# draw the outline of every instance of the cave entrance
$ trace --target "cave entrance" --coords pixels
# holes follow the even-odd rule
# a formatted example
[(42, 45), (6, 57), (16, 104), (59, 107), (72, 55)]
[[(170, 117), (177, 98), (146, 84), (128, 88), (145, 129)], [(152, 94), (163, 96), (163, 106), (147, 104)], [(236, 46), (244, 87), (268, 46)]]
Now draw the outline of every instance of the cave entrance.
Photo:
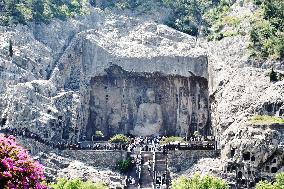
[(154, 92), (154, 102), (161, 107), (162, 115), (162, 126), (158, 133), (160, 135), (173, 135), (190, 136), (196, 131), (205, 136), (210, 135), (209, 130), (210, 120), (209, 122), (208, 93), (208, 82), (205, 78), (192, 76), (193, 77), (186, 77), (175, 75), (165, 75), (158, 73), (141, 73), (127, 72), (118, 66), (114, 65), (106, 69), (106, 75), (93, 77), (91, 80), (91, 86), (89, 119), (86, 131), (87, 138), (89, 141), (96, 131), (100, 131), (106, 136), (111, 136), (118, 133), (126, 134), (131, 132), (136, 125), (139, 116), (137, 115), (141, 104), (150, 102), (147, 96), (147, 90), (151, 88)]

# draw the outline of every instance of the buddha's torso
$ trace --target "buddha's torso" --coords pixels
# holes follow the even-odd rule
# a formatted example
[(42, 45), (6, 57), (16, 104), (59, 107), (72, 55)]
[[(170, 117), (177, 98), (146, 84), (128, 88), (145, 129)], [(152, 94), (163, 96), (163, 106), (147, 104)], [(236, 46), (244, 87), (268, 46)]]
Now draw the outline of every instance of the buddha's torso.
[(145, 104), (141, 104), (139, 108), (143, 109), (142, 110), (142, 117), (140, 119), (143, 123), (152, 124), (156, 123), (162, 118), (159, 118), (158, 113), (159, 110), (157, 109), (161, 106), (159, 104), (153, 103), (149, 104), (151, 103), (143, 103)]

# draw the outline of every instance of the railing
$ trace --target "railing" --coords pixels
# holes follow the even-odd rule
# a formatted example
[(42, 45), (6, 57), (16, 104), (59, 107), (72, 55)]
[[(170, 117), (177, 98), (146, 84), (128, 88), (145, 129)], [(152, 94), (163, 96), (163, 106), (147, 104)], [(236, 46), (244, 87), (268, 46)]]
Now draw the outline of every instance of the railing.
[[(114, 143), (110, 143), (106, 141), (97, 143), (92, 143), (92, 145), (88, 144), (88, 142), (81, 142), (73, 143), (61, 141), (62, 142), (51, 142), (50, 140), (44, 139), (37, 134), (30, 131), (27, 128), (19, 129), (14, 128), (12, 129), (7, 128), (0, 130), (0, 133), (4, 133), (5, 135), (9, 135), (20, 136), (32, 139), (38, 142), (51, 147), (56, 148), (60, 150), (98, 150), (109, 151), (118, 150), (129, 151), (133, 150), (133, 145), (135, 146), (135, 144), (130, 144), (126, 145), (127, 144)], [(176, 143), (162, 144), (164, 145), (158, 143), (154, 144), (152, 142), (144, 144), (139, 144), (143, 151), (160, 151), (166, 153), (167, 151), (180, 150), (217, 150), (216, 141), (190, 141), (181, 143), (174, 142)]]

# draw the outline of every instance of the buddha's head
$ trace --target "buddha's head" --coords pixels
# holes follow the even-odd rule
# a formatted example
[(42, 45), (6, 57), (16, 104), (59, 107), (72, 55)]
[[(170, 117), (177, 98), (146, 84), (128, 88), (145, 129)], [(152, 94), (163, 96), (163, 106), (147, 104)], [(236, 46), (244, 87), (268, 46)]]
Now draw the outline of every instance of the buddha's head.
[(153, 89), (149, 88), (150, 89), (147, 89), (146, 93), (147, 99), (148, 97), (149, 102), (153, 102), (151, 103), (155, 102), (155, 93)]

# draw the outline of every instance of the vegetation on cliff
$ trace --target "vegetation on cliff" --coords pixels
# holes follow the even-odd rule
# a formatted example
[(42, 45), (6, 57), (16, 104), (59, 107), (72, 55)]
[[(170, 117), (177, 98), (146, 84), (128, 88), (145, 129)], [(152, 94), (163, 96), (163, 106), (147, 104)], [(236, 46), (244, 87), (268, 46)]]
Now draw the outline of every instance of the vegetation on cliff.
[(252, 22), (253, 28), (250, 34), (251, 40), (253, 44), (252, 47), (254, 56), (265, 58), (280, 59), (284, 59), (284, 0), (254, 0), (255, 4), (261, 8), (255, 13), (255, 18)]
[(22, 24), (26, 24), (27, 22), (34, 21), (37, 23), (41, 23), (42, 22), (47, 23), (53, 18), (65, 19), (68, 17), (73, 17), (76, 15), (81, 15), (87, 13), (88, 9), (86, 8), (88, 1), (86, 0), (73, 0), (69, 1), (57, 0), (0, 0), (0, 25)]
[[(233, 1), (229, 0), (161, 0), (156, 1), (132, 0), (106, 0), (102, 1), (92, 0), (72, 0), (68, 1), (58, 0), (0, 0), (0, 25), (25, 24), (31, 21), (38, 23), (42, 22), (47, 23), (54, 18), (64, 19), (78, 15), (82, 15), (89, 12), (88, 5), (97, 6), (103, 9), (110, 8), (125, 9), (129, 9), (137, 13), (142, 13), (153, 12), (156, 7), (163, 7), (168, 9), (170, 13), (168, 17), (163, 23), (178, 30), (194, 36), (208, 36), (208, 40), (220, 40), (226, 37), (238, 35), (246, 35), (240, 28), (241, 19), (237, 16), (232, 16), (229, 14), (232, 9)], [(252, 29), (248, 28), (251, 41), (252, 56), (259, 58), (284, 59), (284, 1), (280, 0), (250, 0), (257, 8), (254, 15), (250, 16)], [(230, 29), (222, 30), (226, 26)]]

